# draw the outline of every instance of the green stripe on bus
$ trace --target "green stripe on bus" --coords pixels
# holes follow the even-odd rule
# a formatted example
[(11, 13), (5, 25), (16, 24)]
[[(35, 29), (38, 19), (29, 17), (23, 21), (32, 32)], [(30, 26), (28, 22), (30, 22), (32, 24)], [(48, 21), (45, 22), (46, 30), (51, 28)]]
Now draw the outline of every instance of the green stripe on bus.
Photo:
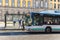
[[(46, 30), (43, 28), (33, 28), (30, 30)], [(52, 28), (52, 30), (60, 30), (60, 28)]]
[(45, 30), (42, 28), (33, 28), (30, 30)]
[[(44, 28), (33, 28), (30, 30), (44, 30)], [(54, 28), (51, 30), (60, 30), (60, 28)]]
[(54, 28), (51, 30), (60, 30), (60, 28)]

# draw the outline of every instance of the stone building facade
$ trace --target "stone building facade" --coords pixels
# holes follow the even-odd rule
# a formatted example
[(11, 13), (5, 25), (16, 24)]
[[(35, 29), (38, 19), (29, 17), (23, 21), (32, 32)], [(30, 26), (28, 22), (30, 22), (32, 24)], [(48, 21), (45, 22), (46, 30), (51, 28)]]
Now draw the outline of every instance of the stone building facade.
[[(21, 5), (19, 4), (21, 7), (19, 7), (17, 6), (18, 4), (16, 3), (17, 0), (14, 1), (15, 2), (15, 4), (13, 4), (14, 5), (14, 7), (11, 6), (11, 2), (8, 2), (6, 3), (4, 1), (6, 1), (6, 0), (3, 0), (2, 5), (1, 5), (1, 3), (0, 3), (0, 20), (5, 20), (4, 18), (5, 18), (4, 16), (6, 13), (8, 11), (9, 14), (18, 14), (18, 12), (20, 12), (20, 14), (23, 14), (23, 12), (28, 13), (28, 12), (39, 12), (43, 10), (47, 10), (48, 9), (48, 0), (30, 0), (30, 1), (28, 1), (28, 3), (25, 4), (25, 3), (24, 4), (21, 3)], [(8, 7), (8, 4), (7, 3), (10, 3)], [(24, 8), (23, 5), (26, 5)], [(27, 1), (25, 0), (27, 2)], [(32, 1), (30, 2), (30, 1)], [(9, 0), (10, 1), (10, 0)], [(24, 0), (23, 1), (24, 1)], [(32, 2), (32, 3), (31, 3)], [(5, 4), (4, 4), (5, 3)], [(7, 6), (6, 6), (7, 5)]]

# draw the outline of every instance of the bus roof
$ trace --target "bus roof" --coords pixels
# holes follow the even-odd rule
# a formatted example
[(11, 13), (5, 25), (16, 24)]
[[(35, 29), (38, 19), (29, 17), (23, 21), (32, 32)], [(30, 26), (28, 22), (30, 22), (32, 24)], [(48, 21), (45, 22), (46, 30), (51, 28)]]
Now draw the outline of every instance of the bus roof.
[(60, 15), (60, 10), (44, 10), (46, 11), (36, 12), (32, 12), (34, 13), (45, 14), (57, 15)]

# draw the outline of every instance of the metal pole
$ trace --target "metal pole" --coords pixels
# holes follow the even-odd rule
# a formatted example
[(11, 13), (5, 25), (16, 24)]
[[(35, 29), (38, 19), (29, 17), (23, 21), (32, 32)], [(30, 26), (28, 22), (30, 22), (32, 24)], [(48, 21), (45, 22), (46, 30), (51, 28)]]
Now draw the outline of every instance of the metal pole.
[(25, 12), (23, 12), (23, 14), (22, 18), (23, 18), (22, 22), (23, 30), (25, 30), (24, 23), (24, 18)]
[(6, 27), (6, 13), (5, 15), (5, 29)]
[(8, 13), (8, 11), (6, 11), (5, 17), (5, 29), (7, 25), (6, 24), (7, 24), (6, 21), (7, 23), (6, 17), (8, 16), (6, 16)]

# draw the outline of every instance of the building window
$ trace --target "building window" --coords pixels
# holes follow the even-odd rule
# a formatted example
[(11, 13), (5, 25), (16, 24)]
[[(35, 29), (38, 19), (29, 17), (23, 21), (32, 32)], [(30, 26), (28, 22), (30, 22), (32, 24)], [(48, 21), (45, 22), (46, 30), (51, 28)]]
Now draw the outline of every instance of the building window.
[(54, 8), (56, 8), (56, 4), (54, 4)]
[(58, 4), (58, 9), (60, 9), (60, 4)]
[(56, 0), (53, 1), (56, 2)]
[(18, 7), (20, 7), (20, 0), (18, 0)]
[(51, 9), (53, 5), (52, 4), (51, 2), (49, 6)]
[(21, 2), (24, 4), (21, 6), (26, 7), (26, 1)]
[(42, 1), (44, 0), (40, 0)]
[(2, 4), (2, 0), (0, 0), (0, 7)]
[(51, 1), (53, 0), (49, 0)]
[(43, 1), (41, 1), (41, 7), (43, 7)]
[(60, 0), (57, 1), (60, 2)]
[(36, 8), (39, 8), (39, 3), (40, 2), (36, 1)]
[(15, 2), (14, 1), (16, 0), (12, 0), (12, 7), (14, 7)]
[(33, 8), (35, 8), (35, 1), (33, 1)]
[(6, 6), (8, 6), (9, 0), (4, 1), (6, 2)]
[(45, 8), (49, 7), (48, 6), (47, 2), (45, 2)]
[(28, 8), (30, 8), (30, 6), (31, 2), (29, 0), (28, 2)]

